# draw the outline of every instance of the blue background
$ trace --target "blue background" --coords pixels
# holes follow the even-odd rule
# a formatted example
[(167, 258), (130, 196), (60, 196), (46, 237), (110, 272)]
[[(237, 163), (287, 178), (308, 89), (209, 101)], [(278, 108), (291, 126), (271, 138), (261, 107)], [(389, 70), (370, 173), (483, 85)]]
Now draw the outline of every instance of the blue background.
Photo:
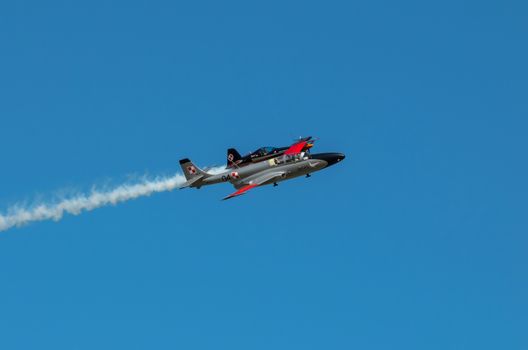
[(61, 220), (37, 223), (0, 233), (0, 348), (5, 349), (425, 349), (524, 349), (528, 348), (527, 165), (528, 26), (526, 1), (477, 1), (265, 2), (257, 3), (125, 1), (18, 1), (0, 3), (0, 204), (3, 212), (14, 202), (48, 198), (55, 193), (90, 189), (91, 184), (119, 184), (131, 174), (172, 174), (179, 171), (178, 159), (188, 156), (201, 166), (225, 163), (225, 149), (233, 146), (246, 153), (260, 146), (289, 144), (295, 136), (319, 136), (315, 151), (344, 151), (347, 160), (313, 176), (253, 190), (248, 195), (225, 202), (219, 200), (234, 190), (226, 185), (159, 194)]

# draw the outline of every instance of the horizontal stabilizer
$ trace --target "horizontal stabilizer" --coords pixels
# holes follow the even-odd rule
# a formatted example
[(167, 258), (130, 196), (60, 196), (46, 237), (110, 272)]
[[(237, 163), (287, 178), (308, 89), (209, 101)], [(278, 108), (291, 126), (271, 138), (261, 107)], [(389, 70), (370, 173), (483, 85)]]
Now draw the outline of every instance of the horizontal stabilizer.
[(198, 182), (203, 179), (204, 176), (203, 175), (199, 175), (195, 177), (194, 177), (186, 182), (181, 186), (178, 188), (181, 189), (191, 187), (192, 187), (192, 185)]

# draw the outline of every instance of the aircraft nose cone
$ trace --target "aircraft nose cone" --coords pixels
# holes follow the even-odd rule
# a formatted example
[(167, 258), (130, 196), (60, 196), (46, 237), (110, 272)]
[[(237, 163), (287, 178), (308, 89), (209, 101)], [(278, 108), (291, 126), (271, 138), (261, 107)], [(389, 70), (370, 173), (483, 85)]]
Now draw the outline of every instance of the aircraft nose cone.
[(328, 163), (330, 164), (328, 165), (332, 165), (341, 162), (344, 158), (345, 160), (345, 155), (342, 153), (335, 153)]
[(335, 164), (345, 159), (345, 155), (342, 153), (322, 153), (320, 154), (316, 154), (312, 155), (312, 158), (320, 159), (323, 160), (328, 163), (327, 167)]

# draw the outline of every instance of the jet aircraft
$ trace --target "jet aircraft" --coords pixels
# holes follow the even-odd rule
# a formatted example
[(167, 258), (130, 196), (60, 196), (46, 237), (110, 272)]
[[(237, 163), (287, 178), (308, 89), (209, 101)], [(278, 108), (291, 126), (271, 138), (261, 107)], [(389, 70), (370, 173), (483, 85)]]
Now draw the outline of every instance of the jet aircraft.
[(238, 190), (222, 199), (224, 200), (229, 199), (243, 194), (255, 187), (272, 184), (276, 187), (278, 182), (305, 175), (309, 178), (311, 173), (318, 171), (342, 161), (346, 156), (341, 153), (328, 153), (310, 154), (304, 151), (307, 141), (301, 141), (294, 144), (290, 147), (280, 156), (272, 158), (256, 163), (251, 163), (243, 167), (235, 169), (228, 169), (224, 172), (219, 174), (211, 174), (204, 171), (199, 168), (186, 158), (179, 161), (187, 181), (179, 188), (193, 187), (198, 189), (203, 186), (226, 182), (230, 183)]
[[(290, 146), (285, 147), (262, 147), (242, 157), (237, 150), (233, 148), (229, 148), (227, 151), (227, 168), (237, 168), (253, 163), (255, 163), (272, 158), (282, 155)], [(310, 136), (298, 139), (295, 143), (306, 142), (304, 147), (302, 151), (306, 151), (310, 149), (313, 145), (315, 139)]]

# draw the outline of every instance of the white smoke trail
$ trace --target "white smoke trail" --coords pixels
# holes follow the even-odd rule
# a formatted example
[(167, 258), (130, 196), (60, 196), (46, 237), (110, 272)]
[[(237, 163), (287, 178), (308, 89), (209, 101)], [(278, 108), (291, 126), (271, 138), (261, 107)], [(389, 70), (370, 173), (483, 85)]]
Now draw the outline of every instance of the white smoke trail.
[(226, 171), (226, 167), (224, 166), (214, 166), (216, 167), (206, 168), (203, 170), (212, 175), (215, 175), (220, 174)]
[[(159, 192), (170, 191), (181, 186), (186, 180), (184, 176), (179, 173), (171, 177), (157, 178), (150, 180), (144, 180), (138, 183), (132, 184), (124, 184), (109, 190), (100, 190), (94, 189), (88, 194), (83, 194), (75, 196), (71, 198), (64, 199), (52, 204), (48, 203), (39, 204), (28, 207), (22, 207), (16, 206), (9, 209), (6, 215), (0, 214), (0, 231), (4, 231), (16, 226), (21, 226), (35, 221), (52, 220), (59, 221), (66, 213), (77, 215), (85, 211), (90, 211), (97, 208), (109, 205), (113, 205), (143, 196), (147, 196)], [(212, 174), (221, 172), (226, 168), (216, 167), (207, 171)]]

